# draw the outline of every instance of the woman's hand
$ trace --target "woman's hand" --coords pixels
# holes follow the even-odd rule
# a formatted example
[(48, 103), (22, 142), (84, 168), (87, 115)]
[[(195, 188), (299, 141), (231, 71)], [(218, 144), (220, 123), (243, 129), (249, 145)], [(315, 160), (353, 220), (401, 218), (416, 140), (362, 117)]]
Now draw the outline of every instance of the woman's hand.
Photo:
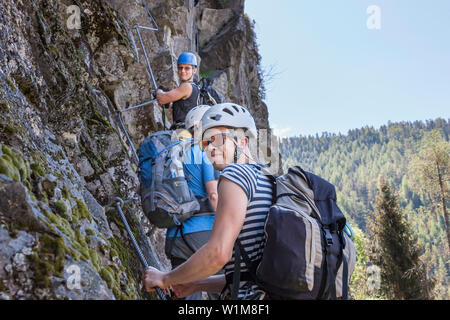
[(154, 287), (158, 287), (162, 289), (165, 289), (169, 286), (165, 283), (165, 279), (166, 273), (160, 271), (155, 268), (151, 267), (149, 267), (145, 272), (143, 276), (143, 281), (144, 287), (147, 292), (153, 292), (155, 291)]
[(161, 99), (163, 96), (165, 92), (163, 90), (159, 89), (157, 89), (155, 93), (155, 96), (159, 104), (161, 105)]

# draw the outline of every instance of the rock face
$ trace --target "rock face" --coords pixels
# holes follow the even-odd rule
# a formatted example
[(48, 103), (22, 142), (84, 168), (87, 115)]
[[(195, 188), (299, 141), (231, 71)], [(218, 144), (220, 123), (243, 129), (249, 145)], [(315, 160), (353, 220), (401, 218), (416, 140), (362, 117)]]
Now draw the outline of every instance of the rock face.
[[(134, 199), (138, 188), (137, 165), (130, 147), (119, 124), (117, 111), (152, 100), (153, 85), (135, 26), (155, 27), (145, 7), (154, 17), (158, 30), (139, 29), (158, 88), (171, 89), (177, 85), (176, 58), (183, 51), (193, 51), (199, 55), (201, 76), (212, 77), (224, 101), (232, 101), (246, 105), (255, 117), (258, 128), (269, 128), (267, 110), (263, 101), (264, 93), (259, 65), (259, 57), (252, 24), (243, 12), (244, 1), (188, 0), (160, 0), (156, 1), (120, 0), (75, 1), (76, 5), (64, 0), (20, 0), (0, 2), (0, 299), (152, 299), (156, 297), (142, 291), (141, 277), (144, 270), (134, 250), (119, 215), (113, 207), (115, 197)], [(164, 253), (165, 230), (153, 229), (143, 214), (138, 201), (130, 201), (124, 207), (125, 215), (150, 265), (168, 270), (171, 266)], [(150, 133), (163, 128), (161, 106), (150, 105), (121, 114), (135, 147)]]

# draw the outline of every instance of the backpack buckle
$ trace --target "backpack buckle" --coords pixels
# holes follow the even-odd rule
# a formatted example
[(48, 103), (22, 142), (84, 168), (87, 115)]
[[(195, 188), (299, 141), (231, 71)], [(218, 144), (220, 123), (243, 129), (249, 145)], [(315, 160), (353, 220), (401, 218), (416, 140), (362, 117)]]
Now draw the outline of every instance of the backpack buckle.
[(173, 220), (175, 224), (175, 225), (180, 226), (181, 224), (181, 223), (178, 219), (175, 214), (173, 215), (172, 216)]
[(327, 248), (331, 247), (333, 243), (333, 241), (331, 233), (329, 228), (327, 227), (325, 227), (324, 230), (325, 230), (325, 234), (326, 244)]

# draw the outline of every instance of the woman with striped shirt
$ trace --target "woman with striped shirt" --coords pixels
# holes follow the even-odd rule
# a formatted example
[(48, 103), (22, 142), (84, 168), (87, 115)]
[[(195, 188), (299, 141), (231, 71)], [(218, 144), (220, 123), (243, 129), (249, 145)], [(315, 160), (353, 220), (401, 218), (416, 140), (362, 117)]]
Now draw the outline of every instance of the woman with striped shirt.
[[(230, 298), (232, 278), (235, 267), (235, 243), (238, 238), (243, 249), (253, 264), (259, 263), (264, 247), (264, 224), (270, 207), (272, 203), (272, 184), (270, 179), (262, 173), (257, 164), (251, 158), (249, 145), (252, 140), (256, 143), (257, 131), (253, 118), (245, 108), (232, 103), (223, 103), (211, 107), (204, 115), (202, 119), (202, 127), (201, 146), (206, 152), (215, 169), (222, 171), (218, 185), (218, 203), (213, 227), (210, 240), (185, 262), (170, 272), (162, 272), (152, 268), (146, 271), (143, 278), (146, 291), (154, 291), (153, 287), (167, 288), (171, 286), (178, 297), (183, 297), (198, 291), (221, 293), (223, 298)], [(253, 281), (244, 259), (240, 259), (240, 278), (237, 299), (264, 299), (264, 293)], [(224, 269), (224, 274), (215, 275), (220, 269)]]

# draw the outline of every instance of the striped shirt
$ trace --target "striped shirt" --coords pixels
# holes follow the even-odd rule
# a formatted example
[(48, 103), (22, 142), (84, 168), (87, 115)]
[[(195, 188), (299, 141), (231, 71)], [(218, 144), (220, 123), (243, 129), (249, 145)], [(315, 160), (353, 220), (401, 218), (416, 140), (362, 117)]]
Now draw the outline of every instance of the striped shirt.
[[(257, 264), (261, 260), (265, 243), (265, 239), (264, 226), (269, 209), (272, 204), (272, 190), (273, 186), (270, 178), (263, 174), (255, 165), (249, 164), (237, 165), (239, 164), (229, 164), (222, 172), (220, 176), (219, 181), (224, 177), (237, 184), (246, 194), (248, 201), (246, 215), (243, 226), (238, 237), (251, 261)], [(244, 299), (250, 295), (254, 294), (258, 288), (254, 283), (241, 281), (239, 287), (238, 299)], [(233, 257), (224, 267), (225, 276), (233, 273), (234, 269), (234, 249), (233, 251)], [(241, 260), (241, 274), (249, 271), (242, 257)]]

